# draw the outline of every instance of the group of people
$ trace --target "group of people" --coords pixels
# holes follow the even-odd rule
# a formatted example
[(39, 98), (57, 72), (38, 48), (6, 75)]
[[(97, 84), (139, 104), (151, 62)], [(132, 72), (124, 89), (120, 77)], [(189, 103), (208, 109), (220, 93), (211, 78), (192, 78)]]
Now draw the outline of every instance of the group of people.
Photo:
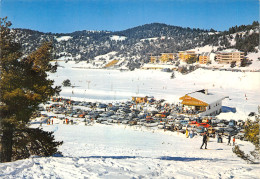
[(52, 124), (53, 126), (53, 119), (48, 119), (47, 121), (47, 125), (48, 125)]
[(73, 124), (73, 120), (69, 120), (67, 117), (63, 122), (63, 124), (69, 124), (70, 121), (72, 125)]
[[(231, 145), (231, 135), (229, 135), (228, 138), (228, 145)], [(235, 144), (235, 137), (233, 135), (233, 147)]]
[[(200, 148), (201, 150), (205, 144), (205, 149), (207, 149), (208, 134), (209, 133), (205, 132), (203, 134), (202, 144)], [(231, 145), (231, 138), (232, 138), (230, 134), (228, 137), (228, 144), (226, 145)], [(222, 138), (219, 134), (218, 140), (218, 144), (219, 142), (222, 143)], [(233, 147), (235, 144), (235, 136), (233, 136)]]
[(193, 138), (194, 134), (194, 131), (192, 130), (188, 131), (188, 129), (186, 129), (186, 134), (185, 132), (187, 139), (188, 137)]

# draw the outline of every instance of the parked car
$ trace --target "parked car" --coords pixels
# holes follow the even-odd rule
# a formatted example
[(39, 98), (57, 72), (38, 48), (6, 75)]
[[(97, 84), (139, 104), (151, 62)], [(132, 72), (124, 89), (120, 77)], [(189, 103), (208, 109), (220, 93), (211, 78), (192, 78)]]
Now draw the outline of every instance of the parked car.
[(203, 126), (199, 126), (195, 128), (196, 132), (199, 133), (204, 133), (205, 132), (205, 128)]

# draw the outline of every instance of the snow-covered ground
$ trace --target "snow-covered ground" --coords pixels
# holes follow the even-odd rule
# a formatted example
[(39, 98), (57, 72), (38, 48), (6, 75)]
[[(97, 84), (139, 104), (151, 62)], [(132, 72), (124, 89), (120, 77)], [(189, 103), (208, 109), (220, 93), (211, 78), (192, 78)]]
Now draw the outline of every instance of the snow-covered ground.
[(111, 40), (120, 41), (126, 40), (127, 37), (123, 36), (120, 36), (114, 35), (110, 37)]
[[(65, 156), (47, 157), (34, 157), (9, 163), (0, 164), (0, 178), (260, 178), (260, 166), (247, 163), (232, 153), (232, 146), (227, 146), (227, 139), (224, 139), (224, 143), (218, 143), (212, 137), (207, 145), (209, 150), (199, 149), (202, 142), (202, 136), (196, 136), (190, 139), (179, 133), (142, 127), (119, 125), (107, 125), (95, 124), (91, 126), (86, 126), (81, 123), (77, 125), (63, 125), (59, 119), (55, 119), (54, 125), (43, 124), (43, 130), (54, 131), (55, 139), (65, 141), (59, 149)], [(56, 85), (60, 85), (66, 79), (70, 79), (73, 87), (63, 87), (60, 96), (89, 101), (121, 101), (130, 100), (131, 96), (140, 95), (153, 96), (157, 99), (165, 99), (169, 102), (177, 103), (179, 98), (186, 93), (205, 88), (211, 93), (230, 97), (222, 102), (224, 106), (237, 108), (237, 113), (223, 113), (218, 117), (229, 119), (246, 119), (249, 112), (256, 111), (260, 101), (260, 72), (245, 72), (215, 71), (199, 69), (185, 76), (175, 71), (175, 79), (170, 79), (171, 73), (152, 70), (139, 70), (122, 72), (114, 70), (75, 68), (80, 66), (85, 68), (84, 63), (65, 62), (59, 61), (60, 66), (56, 74), (50, 74), (50, 78), (54, 79)], [(248, 152), (254, 149), (253, 145), (244, 141), (236, 140), (237, 144), (244, 150)], [(39, 124), (35, 124), (31, 127), (39, 127)]]
[[(217, 143), (215, 139), (211, 139), (208, 143), (208, 150), (204, 150), (199, 149), (202, 142), (202, 136), (196, 136), (192, 139), (188, 138), (181, 134), (155, 129), (142, 128), (133, 126), (117, 125), (110, 126), (98, 124), (91, 126), (56, 124), (47, 126), (44, 123), (43, 128), (48, 131), (54, 131), (56, 140), (63, 140), (64, 144), (59, 148), (64, 157), (33, 157), (29, 159), (16, 161), (10, 163), (0, 164), (0, 178), (76, 178), (175, 178), (259, 178), (260, 166), (247, 163), (232, 153), (232, 146), (227, 146), (227, 139), (224, 139), (224, 143)], [(237, 144), (244, 150), (248, 151), (253, 150), (253, 146), (247, 142), (237, 140)], [(40, 124), (35, 124), (36, 128)]]
[(175, 79), (170, 79), (171, 73), (162, 72), (159, 70), (138, 70), (121, 72), (117, 70), (87, 69), (83, 69), (85, 63), (81, 62), (77, 64), (71, 61), (67, 63), (60, 61), (59, 63), (62, 67), (58, 68), (57, 73), (51, 75), (50, 77), (55, 80), (55, 85), (61, 85), (64, 80), (69, 79), (74, 87), (64, 87), (60, 95), (64, 97), (89, 101), (105, 101), (109, 102), (114, 101), (123, 101), (130, 100), (132, 96), (153, 96), (157, 99), (164, 99), (170, 102), (177, 103), (179, 102), (179, 98), (187, 93), (202, 89), (208, 89), (210, 93), (215, 93), (224, 96), (230, 96), (222, 102), (224, 106), (233, 107), (237, 109), (237, 113), (223, 113), (219, 116), (228, 119), (245, 119), (250, 112), (257, 112), (257, 106), (260, 105), (260, 72), (242, 72), (220, 71), (216, 71), (200, 69), (186, 75), (182, 75), (181, 73), (175, 72)]
[(69, 41), (67, 40), (74, 38), (70, 36), (62, 36), (55, 39), (59, 42), (64, 41)]

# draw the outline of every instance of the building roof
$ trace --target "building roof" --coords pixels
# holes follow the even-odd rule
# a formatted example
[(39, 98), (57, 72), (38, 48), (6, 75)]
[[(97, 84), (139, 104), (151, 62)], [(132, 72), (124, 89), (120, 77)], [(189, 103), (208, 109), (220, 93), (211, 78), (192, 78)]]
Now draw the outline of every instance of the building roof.
[(186, 94), (191, 97), (199, 100), (204, 102), (208, 104), (211, 104), (216, 102), (220, 100), (222, 100), (226, 97), (222, 96), (221, 96), (214, 94), (210, 93), (206, 94), (202, 92), (192, 92), (194, 93)]
[(224, 99), (226, 98), (226, 96), (222, 96), (210, 93), (207, 92), (207, 89), (203, 89), (198, 91), (192, 92), (187, 94), (183, 97), (179, 98), (185, 99), (185, 96), (188, 96), (192, 98), (196, 99), (202, 102), (209, 104), (211, 104)]
[(210, 56), (210, 52), (203, 52), (202, 51), (201, 56), (208, 56), (209, 57)]
[(241, 53), (245, 53), (243, 52), (242, 52), (236, 49), (227, 49), (225, 50), (216, 52), (219, 53), (234, 53), (232, 52)]

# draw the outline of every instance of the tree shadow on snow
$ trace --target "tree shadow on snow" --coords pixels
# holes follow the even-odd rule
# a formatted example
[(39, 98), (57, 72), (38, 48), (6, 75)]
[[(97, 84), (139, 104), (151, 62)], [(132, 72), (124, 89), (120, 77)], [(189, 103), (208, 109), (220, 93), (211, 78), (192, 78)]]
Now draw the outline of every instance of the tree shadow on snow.
[(210, 158), (205, 158), (187, 157), (179, 157), (163, 156), (156, 158), (147, 157), (137, 156), (89, 156), (75, 157), (71, 157), (65, 156), (63, 157), (67, 158), (90, 159), (157, 159), (161, 160), (176, 161), (190, 162), (195, 161), (201, 161), (203, 160), (214, 161), (216, 162), (221, 160), (222, 162), (223, 160), (224, 159)]
[(90, 156), (86, 157), (80, 157), (83, 158), (95, 158), (108, 159), (106, 158), (113, 159), (129, 159), (140, 158), (144, 158), (144, 157), (130, 156)]
[(196, 158), (182, 157), (173, 157), (167, 156), (164, 156), (157, 158), (161, 160), (165, 160), (180, 161), (188, 162), (192, 161), (207, 160), (211, 160), (213, 159), (205, 158)]
[[(88, 156), (86, 157), (79, 157), (82, 158), (88, 158), (105, 159), (135, 159), (150, 158), (150, 157), (134, 156)], [(180, 157), (174, 157), (166, 156), (162, 156), (158, 158), (156, 158), (154, 159), (165, 160), (182, 161), (189, 161), (206, 160), (211, 160), (213, 159), (205, 158), (196, 158)]]

